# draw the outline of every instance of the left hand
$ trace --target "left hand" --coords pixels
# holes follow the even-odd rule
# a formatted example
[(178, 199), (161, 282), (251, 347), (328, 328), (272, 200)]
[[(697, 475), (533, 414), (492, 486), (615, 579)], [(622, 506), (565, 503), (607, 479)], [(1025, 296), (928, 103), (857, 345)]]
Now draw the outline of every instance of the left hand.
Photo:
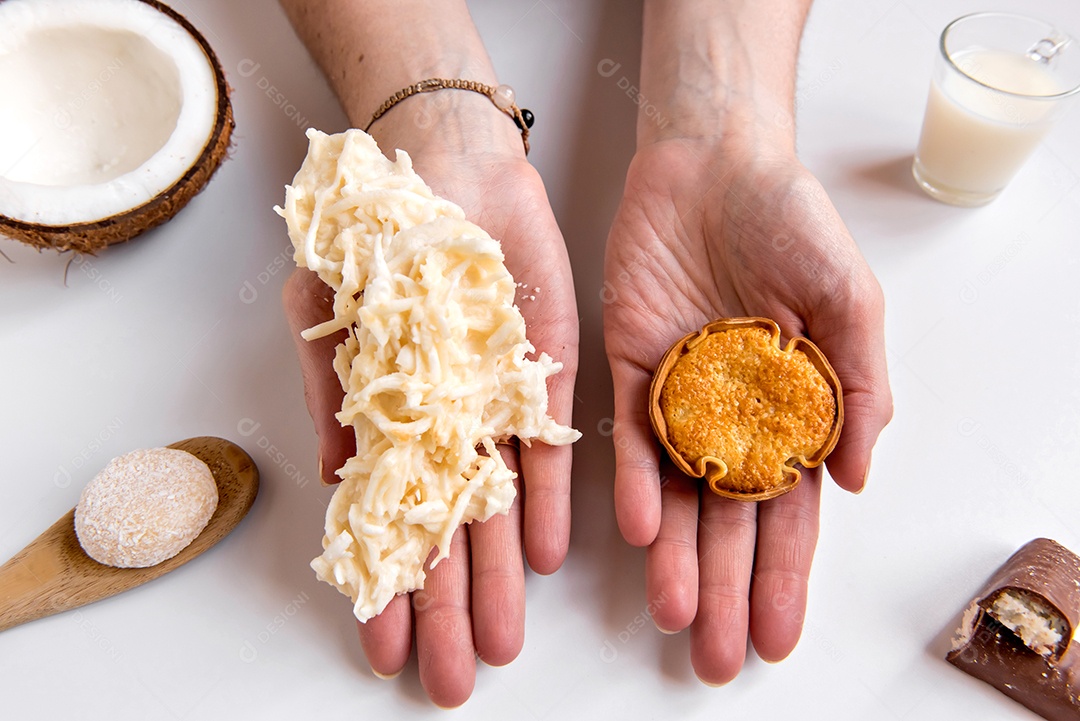
[[(518, 495), (509, 513), (457, 529), (449, 556), (428, 572), (424, 589), (395, 597), (381, 614), (359, 625), (360, 640), (373, 672), (384, 677), (399, 674), (409, 658), (414, 634), (421, 682), (434, 703), (447, 708), (463, 704), (474, 690), (476, 658), (494, 666), (511, 662), (521, 650), (524, 638), (525, 560), (536, 573), (550, 574), (560, 567), (569, 548), (571, 449), (535, 442), (528, 447), (499, 446), (507, 465), (518, 474)], [(521, 139), (512, 122), (485, 97), (459, 92), (441, 99), (428, 95), (413, 98), (377, 123), (373, 131), (383, 151), (392, 158), (394, 148), (403, 148), (411, 154), (417, 171), (435, 193), (461, 205), (469, 218), (502, 243), (506, 267), (526, 289), (517, 298), (531, 344), (564, 364), (562, 371), (548, 380), (550, 414), (560, 423), (570, 424), (577, 360), (578, 318), (567, 253), (538, 173), (524, 158)], [(343, 334), (306, 343), (298, 333), (330, 317), (332, 292), (309, 270), (297, 270), (285, 285), (284, 302), (304, 376), (306, 401), (318, 434), (321, 474), (326, 483), (337, 483), (335, 473), (356, 451), (352, 427), (343, 428), (333, 415), (341, 408), (343, 392), (332, 366), (334, 348)], [(435, 126), (414, 122), (415, 114), (426, 109), (441, 122)]]
[(647, 546), (647, 594), (658, 628), (671, 632), (691, 628), (691, 661), (697, 675), (710, 685), (732, 681), (743, 665), (748, 632), (758, 654), (767, 661), (780, 661), (792, 651), (801, 633), (810, 567), (818, 533), (820, 472), (807, 470), (795, 491), (765, 503), (722, 500), (696, 479), (688, 478), (662, 459), (647, 416), (648, 387), (660, 357), (675, 340), (717, 318), (759, 315), (777, 320), (786, 338), (802, 334), (813, 340), (833, 363), (844, 389), (845, 425), (838, 445), (827, 464), (837, 485), (857, 493), (865, 485), (873, 444), (893, 413), (884, 353), (882, 294), (879, 285), (820, 184), (790, 152), (733, 147), (716, 140), (672, 138), (641, 146), (630, 166), (624, 196), (609, 235), (605, 272), (605, 340), (615, 388), (616, 510), (621, 533), (632, 545)]

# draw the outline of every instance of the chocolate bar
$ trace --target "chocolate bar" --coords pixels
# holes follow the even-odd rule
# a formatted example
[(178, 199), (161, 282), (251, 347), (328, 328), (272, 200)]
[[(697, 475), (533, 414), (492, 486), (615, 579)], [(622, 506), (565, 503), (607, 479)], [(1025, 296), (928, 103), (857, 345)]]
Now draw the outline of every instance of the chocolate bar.
[(1080, 717), (1080, 644), (1071, 643), (1074, 631), (1080, 623), (1080, 558), (1059, 544), (1049, 539), (1036, 539), (1023, 546), (995, 573), (966, 610), (947, 660), (970, 675), (987, 683), (1050, 721), (1077, 721)]

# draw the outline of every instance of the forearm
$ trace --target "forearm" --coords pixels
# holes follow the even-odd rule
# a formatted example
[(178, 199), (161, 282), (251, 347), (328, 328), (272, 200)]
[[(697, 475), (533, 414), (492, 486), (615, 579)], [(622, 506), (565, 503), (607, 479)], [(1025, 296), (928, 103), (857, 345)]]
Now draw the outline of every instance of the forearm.
[(428, 77), (468, 78), (488, 83), (495, 79), (490, 62), (463, 0), (281, 0), (282, 5), (298, 33), (332, 85), (353, 125), (365, 124), (379, 105), (397, 90)]
[(799, 42), (811, 0), (645, 0), (641, 85), (642, 96), (655, 108), (650, 116), (638, 115), (638, 146), (671, 137), (698, 138), (721, 138), (734, 135), (749, 142), (766, 142), (782, 150), (794, 152), (793, 126), (795, 73)]
[[(395, 92), (426, 78), (468, 79), (496, 86), (496, 75), (464, 0), (279, 0), (297, 32), (328, 78), (353, 126), (364, 128), (378, 107)], [(410, 97), (373, 125), (372, 132), (394, 145), (417, 153), (430, 141), (442, 149), (485, 150), (522, 145), (512, 121), (482, 95), (468, 91), (446, 90)], [(427, 138), (428, 131), (438, 130), (437, 137)]]

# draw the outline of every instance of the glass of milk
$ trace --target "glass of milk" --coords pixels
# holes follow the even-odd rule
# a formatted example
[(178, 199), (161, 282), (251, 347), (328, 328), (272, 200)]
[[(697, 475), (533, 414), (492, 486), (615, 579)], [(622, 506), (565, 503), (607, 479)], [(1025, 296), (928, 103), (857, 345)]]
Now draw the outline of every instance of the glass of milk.
[(948, 25), (942, 33), (921, 134), (913, 165), (913, 175), (923, 190), (936, 199), (956, 205), (975, 206), (987, 203), (998, 195), (1076, 95), (1080, 94), (1080, 48), (1075, 40), (1049, 24), (1022, 16), (1004, 13), (978, 13), (959, 18)]

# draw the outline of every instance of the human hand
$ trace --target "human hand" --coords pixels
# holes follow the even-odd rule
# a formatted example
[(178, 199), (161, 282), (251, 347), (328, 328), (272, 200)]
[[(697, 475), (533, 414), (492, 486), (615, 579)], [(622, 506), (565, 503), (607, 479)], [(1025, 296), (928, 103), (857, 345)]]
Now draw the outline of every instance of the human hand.
[(615, 388), (614, 442), (616, 451), (615, 505), (620, 531), (630, 544), (647, 547), (646, 589), (658, 627), (671, 633), (690, 626), (692, 666), (703, 681), (717, 685), (734, 679), (744, 663), (747, 632), (761, 658), (773, 662), (787, 657), (799, 639), (806, 604), (807, 582), (818, 531), (820, 472), (810, 469), (794, 492), (766, 502), (752, 503), (722, 499), (663, 460), (649, 424), (647, 395), (652, 374), (665, 350), (680, 337), (720, 317), (763, 316), (777, 320), (786, 338), (805, 334), (822, 349), (839, 375), (844, 391), (845, 422), (841, 437), (826, 465), (837, 484), (854, 493), (864, 488), (873, 445), (893, 412), (884, 355), (882, 291), (820, 184), (782, 144), (772, 149), (701, 139), (670, 138), (640, 147), (631, 165), (623, 198), (609, 234), (603, 291), (605, 340)]
[[(511, 662), (522, 649), (524, 634), (524, 554), (533, 570), (546, 575), (559, 568), (569, 547), (571, 449), (535, 442), (529, 447), (499, 446), (509, 467), (519, 473), (518, 496), (509, 514), (457, 529), (449, 556), (428, 573), (424, 590), (396, 597), (380, 615), (358, 626), (361, 643), (374, 672), (383, 677), (399, 674), (409, 657), (414, 628), (422, 684), (436, 705), (457, 707), (470, 696), (475, 680), (475, 658), (495, 666)], [(416, 170), (437, 194), (461, 205), (470, 219), (502, 242), (508, 268), (523, 288), (517, 300), (534, 347), (563, 363), (563, 370), (549, 380), (549, 413), (560, 423), (570, 424), (577, 361), (578, 319), (568, 257), (540, 178), (524, 156), (521, 139), (511, 121), (482, 96), (463, 91), (446, 91), (410, 99), (378, 121), (372, 130), (385, 154), (401, 147), (412, 155)], [(341, 408), (343, 392), (331, 364), (340, 335), (307, 342), (298, 333), (330, 317), (332, 292), (312, 272), (298, 269), (285, 284), (284, 303), (300, 359), (308, 408), (317, 429), (322, 480), (330, 484), (340, 480), (333, 474), (356, 450), (351, 428), (342, 428), (333, 415)]]

